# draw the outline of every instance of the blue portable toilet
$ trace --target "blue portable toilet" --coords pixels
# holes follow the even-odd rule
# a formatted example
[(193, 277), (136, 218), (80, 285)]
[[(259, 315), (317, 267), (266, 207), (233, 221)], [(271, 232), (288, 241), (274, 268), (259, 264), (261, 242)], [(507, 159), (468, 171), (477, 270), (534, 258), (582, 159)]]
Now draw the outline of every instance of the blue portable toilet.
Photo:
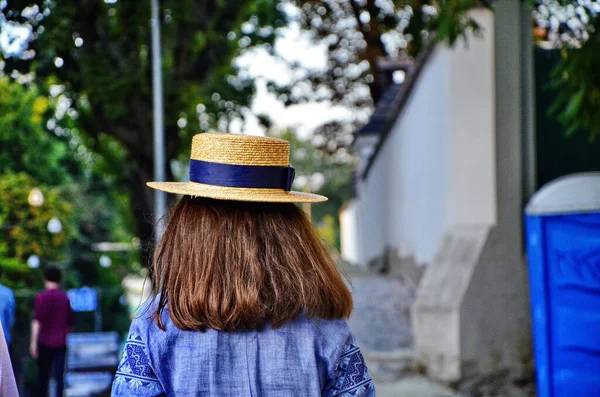
[(546, 185), (532, 197), (526, 209), (526, 222), (527, 244), (537, 382), (539, 397), (600, 397), (600, 173), (581, 173), (560, 178)]

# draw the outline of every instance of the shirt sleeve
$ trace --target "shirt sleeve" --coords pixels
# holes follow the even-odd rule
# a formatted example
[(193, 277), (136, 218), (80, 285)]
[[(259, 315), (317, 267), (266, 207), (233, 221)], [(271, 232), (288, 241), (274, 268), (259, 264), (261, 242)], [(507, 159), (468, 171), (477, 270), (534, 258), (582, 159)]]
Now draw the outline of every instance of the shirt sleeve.
[(375, 390), (373, 382), (370, 376), (363, 356), (352, 335), (350, 335), (341, 351), (341, 355), (337, 361), (333, 379), (330, 380), (331, 384), (328, 390), (327, 397), (375, 397)]
[(9, 306), (8, 321), (8, 325), (11, 329), (14, 325), (15, 321), (15, 319), (16, 302), (15, 299), (14, 294), (11, 293), (10, 298)]
[(147, 343), (144, 339), (146, 335), (143, 331), (141, 322), (144, 321), (136, 317), (132, 323), (128, 337), (124, 349), (113, 383), (111, 396), (116, 397), (146, 397), (167, 396), (153, 368), (149, 357)]
[(39, 322), (41, 321), (41, 299), (40, 295), (36, 295), (34, 303), (34, 314), (33, 319)]

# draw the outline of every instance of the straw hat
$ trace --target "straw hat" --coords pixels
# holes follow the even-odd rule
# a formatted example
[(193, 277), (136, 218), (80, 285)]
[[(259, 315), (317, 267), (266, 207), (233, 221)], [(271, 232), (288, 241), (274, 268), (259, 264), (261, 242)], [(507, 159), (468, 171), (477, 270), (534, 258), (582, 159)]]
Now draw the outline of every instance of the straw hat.
[(192, 142), (189, 182), (147, 182), (148, 187), (171, 193), (224, 200), (260, 202), (322, 202), (328, 199), (323, 196), (300, 192), (290, 191), (295, 172), (289, 164), (290, 145), (287, 141), (273, 138), (221, 133), (202, 133), (194, 136)]

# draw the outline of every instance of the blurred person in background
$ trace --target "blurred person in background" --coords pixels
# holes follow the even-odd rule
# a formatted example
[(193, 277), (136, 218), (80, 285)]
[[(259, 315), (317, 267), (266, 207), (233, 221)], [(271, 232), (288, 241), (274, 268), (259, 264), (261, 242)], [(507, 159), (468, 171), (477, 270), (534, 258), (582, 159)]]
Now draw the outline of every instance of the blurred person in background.
[(14, 374), (8, 350), (5, 340), (5, 334), (0, 326), (0, 396), (3, 397), (19, 397)]
[[(6, 344), (10, 349), (11, 339), (11, 333), (15, 320), (15, 307), (16, 307), (14, 294), (12, 290), (4, 285), (0, 284), (0, 322), (3, 329)], [(2, 277), (2, 273), (3, 269), (0, 266), (0, 278)]]
[(352, 311), (352, 296), (330, 255), (307, 216), (295, 203), (315, 203), (327, 200), (324, 196), (290, 191), (295, 171), (289, 165), (289, 144), (285, 140), (230, 134), (207, 133), (194, 136), (190, 166), (190, 183), (152, 182), (149, 187), (184, 195), (174, 209), (155, 254), (153, 272), (156, 276), (156, 295), (133, 321), (113, 385), (113, 397), (142, 396), (247, 397), (316, 396), (333, 397), (374, 397), (375, 390), (362, 355), (345, 320)]
[(34, 317), (31, 328), (30, 352), (32, 357), (37, 360), (38, 368), (38, 388), (36, 396), (43, 397), (48, 397), (49, 380), (52, 372), (57, 385), (57, 396), (62, 396), (64, 387), (63, 377), (64, 373), (66, 350), (66, 336), (74, 326), (74, 316), (68, 296), (60, 287), (62, 275), (59, 268), (52, 266), (47, 266), (44, 271), (44, 278), (45, 290), (37, 295), (35, 299)]

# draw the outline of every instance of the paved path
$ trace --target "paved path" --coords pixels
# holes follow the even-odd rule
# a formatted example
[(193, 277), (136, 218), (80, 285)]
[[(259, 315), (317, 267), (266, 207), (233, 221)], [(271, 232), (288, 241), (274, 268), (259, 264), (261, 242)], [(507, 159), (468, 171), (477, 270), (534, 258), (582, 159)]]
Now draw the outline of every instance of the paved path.
[(410, 305), (414, 298), (414, 290), (405, 284), (401, 278), (396, 276), (384, 276), (355, 272), (351, 275), (352, 289), (355, 307), (349, 322), (351, 328), (366, 357), (370, 372), (375, 380), (377, 397), (464, 397), (443, 386), (415, 373), (410, 370), (412, 359), (412, 333), (410, 323)]
[(376, 393), (377, 397), (464, 397), (462, 394), (458, 394), (447, 388), (432, 382), (421, 376), (411, 376), (393, 383), (376, 383)]
[(410, 328), (410, 305), (413, 300), (413, 291), (405, 287), (400, 279), (396, 277), (358, 276), (352, 276), (352, 291), (354, 299), (354, 310), (349, 322), (351, 328), (361, 348), (376, 352), (388, 352), (410, 347), (412, 343), (412, 332)]

